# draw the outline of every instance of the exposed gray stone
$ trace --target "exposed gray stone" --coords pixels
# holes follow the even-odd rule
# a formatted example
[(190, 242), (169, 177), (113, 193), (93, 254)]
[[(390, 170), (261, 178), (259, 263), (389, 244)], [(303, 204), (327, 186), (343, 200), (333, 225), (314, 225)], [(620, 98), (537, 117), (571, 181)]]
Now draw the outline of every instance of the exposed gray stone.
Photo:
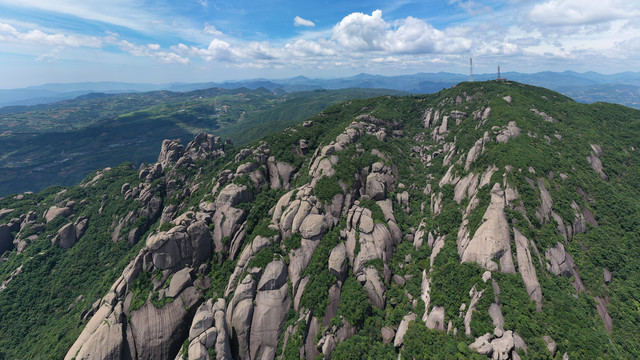
[(493, 349), (492, 359), (497, 360), (507, 360), (510, 358), (510, 354), (514, 347), (514, 340), (512, 334), (514, 333), (510, 330), (503, 332), (502, 337), (495, 339), (491, 341), (491, 345)]
[(192, 321), (191, 326), (189, 332), (189, 339), (192, 340), (194, 339), (211, 327), (212, 327), (214, 319), (213, 316), (213, 304), (211, 299), (201, 305), (197, 310), (195, 315)]
[(523, 280), (527, 292), (531, 300), (535, 301), (537, 310), (541, 312), (542, 306), (542, 294), (541, 289), (532, 260), (531, 254), (529, 250), (529, 241), (522, 235), (518, 229), (514, 227), (513, 229), (515, 244), (516, 242), (516, 249), (519, 271)]
[(344, 243), (342, 242), (332, 249), (329, 258), (328, 263), (329, 271), (336, 276), (337, 279), (343, 282), (346, 277), (348, 268), (346, 248)]
[(509, 273), (515, 273), (515, 268), (511, 254), (510, 237), (510, 233), (504, 209), (505, 203), (504, 192), (497, 182), (491, 191), (491, 202), (486, 211), (483, 217), (484, 222), (479, 227), (466, 248), (461, 249), (462, 254), (461, 258), (462, 262), (476, 262), (481, 266), (491, 271), (498, 271), (498, 265), (493, 259), (500, 259), (500, 270)]
[(445, 311), (444, 307), (440, 306), (438, 307), (434, 307), (429, 314), (427, 318), (426, 325), (428, 328), (445, 332)]
[(394, 342), (394, 347), (398, 347), (402, 345), (404, 341), (404, 337), (406, 334), (410, 322), (415, 320), (417, 316), (416, 314), (412, 313), (409, 314), (404, 316), (401, 322), (395, 335)]
[(122, 358), (123, 346), (123, 325), (119, 323), (111, 325), (104, 322), (96, 331), (78, 353), (75, 357), (76, 360), (118, 360)]
[(394, 340), (395, 336), (395, 332), (391, 327), (387, 326), (386, 326), (381, 329), (381, 335), (383, 339), (383, 343), (390, 343)]
[(190, 273), (193, 269), (186, 267), (174, 274), (170, 282), (169, 288), (166, 292), (167, 297), (175, 298), (181, 291), (192, 284), (191, 274)]
[(549, 336), (546, 335), (542, 337), (546, 344), (547, 348), (551, 354), (551, 356), (555, 356), (555, 354), (557, 350), (557, 345), (553, 339)]
[(73, 214), (73, 209), (69, 207), (64, 207), (60, 208), (56, 206), (52, 206), (45, 212), (44, 216), (47, 223), (58, 217), (62, 216), (63, 217), (67, 217)]
[(372, 304), (380, 309), (384, 309), (385, 305), (386, 298), (385, 294), (386, 290), (384, 284), (380, 278), (378, 271), (372, 267), (365, 267), (362, 274), (358, 279), (361, 283), (364, 282), (363, 287), (367, 293), (368, 297)]
[(287, 266), (281, 261), (274, 261), (267, 265), (265, 272), (258, 285), (258, 291), (255, 298), (256, 304), (254, 308), (253, 319), (251, 323), (251, 328), (249, 344), (250, 352), (250, 358), (255, 359), (259, 353), (263, 358), (269, 354), (273, 357), (278, 344), (279, 337), (285, 323), (290, 303), (290, 299), (288, 295), (289, 286), (286, 281), (287, 277)]
[(469, 345), (469, 348), (483, 355), (491, 355), (493, 351), (493, 347), (490, 342), (492, 337), (493, 336), (489, 333), (477, 338), (473, 343)]
[(326, 223), (324, 215), (316, 214), (309, 214), (303, 220), (299, 230), (303, 238), (314, 240), (319, 240), (328, 230), (328, 224)]
[(60, 228), (56, 236), (51, 242), (55, 245), (67, 249), (73, 247), (77, 241), (75, 228), (73, 224), (70, 223)]
[(184, 290), (180, 296), (181, 300), (168, 303), (159, 309), (152, 304), (148, 302), (141, 308), (132, 313), (129, 325), (136, 345), (138, 359), (150, 360), (155, 359), (164, 359), (178, 352), (184, 340), (188, 335), (189, 328), (184, 325), (195, 311), (201, 300), (199, 294), (193, 286)]

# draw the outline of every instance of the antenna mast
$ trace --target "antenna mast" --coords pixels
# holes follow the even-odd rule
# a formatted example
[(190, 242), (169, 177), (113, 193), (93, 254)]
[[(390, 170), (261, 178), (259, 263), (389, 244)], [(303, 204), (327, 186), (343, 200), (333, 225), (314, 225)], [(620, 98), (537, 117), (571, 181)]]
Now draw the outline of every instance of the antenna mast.
[(473, 82), (473, 71), (472, 62), (472, 58), (469, 59), (470, 63), (470, 74), (469, 81), (472, 82)]
[(500, 67), (499, 65), (498, 68), (498, 75), (497, 80), (499, 81), (501, 80)]

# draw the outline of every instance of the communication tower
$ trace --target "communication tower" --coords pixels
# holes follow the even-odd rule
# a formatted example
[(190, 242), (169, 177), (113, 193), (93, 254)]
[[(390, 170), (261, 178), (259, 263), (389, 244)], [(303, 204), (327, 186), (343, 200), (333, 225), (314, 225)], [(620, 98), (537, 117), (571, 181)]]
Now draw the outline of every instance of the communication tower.
[(472, 62), (472, 58), (469, 59), (470, 63), (470, 74), (469, 81), (472, 82), (473, 80), (473, 71)]

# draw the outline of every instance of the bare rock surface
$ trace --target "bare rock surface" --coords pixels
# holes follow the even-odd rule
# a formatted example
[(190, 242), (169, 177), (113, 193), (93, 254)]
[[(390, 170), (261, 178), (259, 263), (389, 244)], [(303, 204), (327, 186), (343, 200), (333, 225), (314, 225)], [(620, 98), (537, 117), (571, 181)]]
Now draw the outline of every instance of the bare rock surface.
[(398, 347), (402, 345), (404, 341), (404, 337), (406, 334), (410, 322), (415, 320), (417, 316), (416, 314), (412, 313), (409, 314), (404, 316), (401, 322), (395, 335), (394, 342), (394, 347)]
[(555, 356), (555, 354), (557, 350), (557, 345), (555, 341), (549, 336), (546, 335), (542, 337), (544, 341), (546, 344), (547, 348), (551, 354), (551, 356)]
[(595, 301), (596, 300), (598, 304), (597, 304), (596, 308), (603, 321), (608, 332), (611, 333), (613, 329), (613, 321), (611, 317), (608, 312), (607, 307), (609, 304), (609, 300), (605, 298), (601, 297), (595, 297)]
[(178, 294), (192, 283), (191, 274), (189, 273), (193, 270), (191, 268), (185, 267), (173, 275), (166, 293), (167, 297), (175, 298)]
[(328, 230), (328, 224), (326, 223), (324, 215), (316, 214), (310, 214), (304, 218), (300, 226), (300, 233), (302, 237), (307, 239), (316, 240), (320, 239)]
[(53, 244), (62, 248), (68, 249), (74, 246), (77, 240), (75, 227), (71, 222), (61, 228), (56, 235), (52, 241)]
[(98, 360), (102, 359), (109, 360), (118, 360), (122, 358), (124, 348), (123, 335), (123, 325), (119, 323), (111, 325), (103, 323), (94, 334), (91, 341), (78, 352), (74, 359), (79, 360)]
[(162, 167), (163, 169), (167, 167), (167, 165), (177, 162), (184, 153), (184, 147), (179, 140), (171, 140), (165, 139), (162, 144), (161, 151), (158, 158), (158, 162)]
[(551, 213), (553, 205), (553, 202), (551, 197), (545, 186), (544, 182), (542, 178), (537, 178), (537, 184), (540, 191), (541, 203), (540, 207), (536, 213), (536, 215), (541, 222), (545, 222), (549, 220), (549, 217)]
[(500, 131), (496, 137), (496, 141), (500, 143), (505, 143), (509, 141), (510, 139), (515, 138), (521, 133), (521, 129), (517, 127), (515, 121), (510, 121), (506, 127)]
[(67, 217), (73, 214), (73, 209), (70, 207), (62, 207), (52, 206), (45, 212), (44, 216), (47, 223), (58, 217), (62, 216), (63, 217)]
[(358, 278), (358, 280), (362, 283), (364, 288), (367, 293), (368, 297), (372, 304), (380, 309), (384, 309), (386, 300), (386, 294), (385, 296), (386, 289), (383, 282), (380, 278), (378, 271), (374, 268), (370, 267), (366, 267)]
[(335, 247), (331, 250), (328, 262), (329, 271), (336, 276), (337, 280), (343, 281), (346, 277), (348, 268), (346, 248), (344, 243), (341, 243)]
[[(504, 272), (511, 273), (515, 273), (515, 268), (511, 254), (510, 237), (510, 233), (504, 209), (505, 203), (504, 192), (497, 182), (491, 190), (491, 202), (486, 211), (483, 217), (483, 222), (477, 230), (466, 248), (459, 249), (462, 251), (461, 262), (475, 262), (490, 271), (498, 271), (499, 269)], [(494, 260), (499, 258), (500, 268)]]
[(535, 301), (537, 310), (541, 312), (542, 300), (542, 294), (540, 285), (536, 273), (531, 254), (529, 250), (529, 242), (524, 235), (522, 235), (518, 229), (514, 227), (513, 230), (517, 256), (518, 268), (524, 283), (527, 292), (531, 300)]
[(473, 343), (469, 345), (469, 348), (483, 355), (491, 355), (493, 351), (493, 346), (491, 345), (491, 341), (492, 335), (488, 333), (477, 338)]
[(545, 253), (545, 258), (549, 261), (547, 264), (547, 270), (556, 275), (562, 275), (570, 278), (573, 274), (573, 269), (574, 263), (573, 259), (571, 255), (567, 253), (564, 247), (561, 243), (557, 243), (554, 247), (549, 248)]
[(255, 359), (259, 353), (263, 357), (267, 354), (274, 354), (278, 344), (278, 340), (286, 318), (290, 303), (290, 299), (288, 295), (289, 286), (286, 281), (287, 279), (287, 268), (283, 261), (275, 261), (268, 264), (257, 288), (258, 290), (255, 297), (255, 304), (250, 334), (249, 343), (250, 358)]
[(237, 357), (243, 359), (249, 357), (249, 338), (254, 309), (253, 300), (257, 286), (257, 282), (251, 274), (247, 274), (238, 286), (226, 312), (227, 316), (227, 326), (230, 332), (232, 345), (231, 352)]
[(181, 301), (174, 301), (166, 304), (160, 310), (148, 302), (141, 308), (131, 313), (130, 327), (131, 333), (136, 345), (137, 359), (164, 359), (178, 352), (182, 344), (181, 340), (188, 336), (190, 318), (200, 302), (198, 293), (193, 286), (183, 291), (181, 295)]
[(444, 321), (445, 315), (445, 311), (444, 307), (434, 307), (429, 314), (427, 318), (426, 325), (428, 328), (445, 332), (445, 325)]
[(601, 147), (597, 145), (591, 144), (591, 148), (592, 150), (589, 156), (585, 157), (590, 166), (600, 175), (603, 180), (608, 181), (608, 176), (604, 173), (603, 168), (602, 161), (601, 163), (600, 156), (602, 155), (602, 151)]
[(509, 360), (511, 352), (515, 346), (513, 337), (513, 333), (511, 330), (507, 330), (500, 338), (495, 339), (491, 341), (491, 345), (493, 349), (492, 359), (497, 360)]

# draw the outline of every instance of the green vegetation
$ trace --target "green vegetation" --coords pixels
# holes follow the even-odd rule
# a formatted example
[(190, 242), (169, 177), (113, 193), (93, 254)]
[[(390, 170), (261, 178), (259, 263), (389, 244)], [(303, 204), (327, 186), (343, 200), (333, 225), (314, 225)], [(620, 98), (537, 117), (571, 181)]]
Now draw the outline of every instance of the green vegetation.
[(243, 88), (232, 90), (214, 88), (183, 93), (175, 93), (167, 91), (87, 97), (51, 104), (26, 107), (15, 113), (4, 113), (0, 125), (0, 195), (26, 191), (37, 191), (54, 184), (70, 185), (78, 182), (94, 169), (117, 165), (125, 160), (137, 165), (143, 163), (156, 161), (160, 145), (165, 138), (180, 139), (186, 145), (198, 132), (206, 132), (232, 139), (237, 144), (244, 144), (274, 133), (314, 115), (327, 106), (356, 98), (399, 93), (392, 90), (364, 89), (348, 89), (317, 92), (275, 93), (262, 88), (254, 90)]
[(323, 318), (325, 313), (328, 302), (328, 295), (329, 289), (336, 281), (335, 276), (328, 271), (328, 261), (330, 252), (339, 242), (339, 232), (338, 228), (334, 228), (333, 230), (326, 234), (313, 254), (309, 263), (302, 276), (309, 276), (309, 281), (302, 296), (301, 305), (311, 310), (316, 317)]
[[(207, 272), (197, 275), (211, 283), (203, 298), (222, 298), (243, 248), (260, 235), (273, 241), (250, 259), (245, 267), (265, 267), (276, 258), (288, 264), (291, 251), (302, 247), (301, 234), (284, 235), (270, 227), (276, 204), (287, 191), (301, 195), (312, 179), (309, 173), (311, 157), (333, 141), (350, 123), (366, 121), (359, 139), (336, 153), (335, 175), (318, 179), (312, 194), (319, 200), (318, 213), (338, 194), (370, 210), (375, 224), (388, 225), (379, 203), (363, 196), (372, 164), (380, 162), (391, 181), (385, 184), (385, 195), (401, 232), (381, 259), (367, 244), (360, 245), (360, 234), (347, 233), (344, 212), (318, 244), (300, 277), (309, 279), (299, 303), (321, 324), (315, 339), (307, 339), (309, 324), (304, 310), (287, 309), (285, 328), (293, 329), (284, 345), (285, 334), (281, 333), (277, 353), (285, 358), (300, 358), (300, 348), (309, 340), (318, 341), (329, 332), (343, 330), (354, 335), (336, 346), (333, 359), (395, 359), (399, 356), (408, 359), (486, 359), (468, 348), (475, 338), (495, 328), (487, 309), (494, 303), (499, 304), (505, 320), (504, 329), (517, 332), (528, 346), (524, 359), (550, 359), (550, 355), (541, 336), (550, 335), (558, 345), (557, 359), (566, 352), (572, 359), (638, 358), (640, 273), (637, 260), (640, 256), (640, 163), (639, 158), (640, 112), (609, 104), (584, 105), (547, 90), (514, 83), (481, 82), (465, 83), (433, 95), (363, 99), (328, 107), (303, 125), (295, 125), (294, 116), (278, 106), (294, 98), (270, 104), (265, 126), (289, 126), (282, 134), (263, 137), (276, 161), (293, 165), (290, 189), (273, 189), (243, 173), (231, 181), (249, 187), (254, 199), (237, 205), (244, 219), (238, 225), (246, 234), (241, 244), (234, 235), (222, 237), (223, 249), (211, 252)], [(155, 229), (166, 231), (174, 227), (144, 214), (115, 231), (122, 216), (144, 209), (139, 200), (125, 199), (120, 190), (125, 181), (133, 188), (142, 183), (135, 170), (127, 163), (104, 173), (93, 185), (49, 188), (16, 200), (11, 196), (0, 199), (0, 209), (15, 209), (0, 219), (0, 225), (34, 211), (39, 223), (48, 207), (70, 200), (77, 201), (73, 216), (55, 219), (39, 230), (26, 230), (24, 234), (37, 236), (22, 255), (11, 249), (0, 262), (0, 283), (8, 280), (21, 265), (23, 270), (0, 293), (0, 351), (8, 358), (61, 358), (82, 329), (80, 315), (105, 293), (144, 244), (146, 236)], [(471, 237), (481, 225), (495, 184), (508, 192), (505, 213), (510, 230), (517, 229), (525, 236), (542, 295), (541, 312), (528, 296), (517, 260), (515, 274), (493, 272), (490, 280), (482, 281), (486, 270), (475, 263), (461, 263), (458, 232), (464, 220)], [(177, 215), (199, 211), (201, 202), (215, 202), (221, 170), (234, 174), (239, 164), (234, 161), (240, 150), (225, 148), (227, 154), (214, 160), (200, 159), (192, 166), (175, 167), (154, 183), (150, 191), (160, 199), (162, 211), (171, 204)], [(382, 309), (372, 306), (362, 277), (351, 268), (342, 282), (327, 269), (330, 251), (344, 240), (350, 256), (368, 255), (363, 265), (377, 270), (385, 293)], [(459, 203), (453, 200), (459, 181), (440, 186), (441, 179), (451, 166), (453, 178), (464, 178), (467, 152), (486, 131), (490, 140), (468, 170), (481, 177), (493, 165), (497, 169), (483, 187), (475, 188)], [(129, 309), (137, 309), (148, 302), (159, 308), (174, 299), (159, 296), (171, 279), (158, 272), (142, 272), (131, 286), (132, 300)], [(549, 273), (545, 252), (560, 242), (572, 256), (585, 289), (576, 291), (575, 279)], [(450, 115), (454, 109), (467, 113), (458, 123), (451, 116), (443, 141), (456, 144), (447, 153), (422, 122), (426, 109), (434, 109)], [(82, 216), (89, 217), (89, 230), (73, 248), (66, 250), (51, 246), (51, 237), (64, 225)], [(429, 309), (441, 305), (456, 334), (429, 330), (422, 320), (426, 310), (422, 292), (423, 273), (430, 282)], [(125, 118), (132, 123), (144, 118), (162, 121), (162, 114), (182, 109), (162, 102), (155, 107), (132, 110)], [(400, 349), (382, 340), (381, 328), (397, 329), (405, 315), (415, 314)], [(470, 307), (471, 288), (483, 293), (476, 305), (470, 325), (472, 337), (466, 337), (460, 307)], [(609, 334), (597, 310), (597, 297), (606, 298), (614, 329)], [(589, 144), (600, 146), (605, 181), (585, 160), (594, 151)], [(333, 285), (341, 288), (336, 317), (328, 319), (328, 291)], [(136, 245), (112, 240), (112, 236), (125, 236), (137, 225), (145, 232)], [(493, 141), (511, 120), (515, 122), (521, 133), (505, 142)], [(242, 95), (257, 108), (264, 101), (281, 96), (262, 91)], [(387, 127), (384, 139), (365, 133), (368, 125), (385, 122)], [(220, 130), (239, 129), (243, 122), (219, 118)], [(541, 211), (541, 191), (550, 194), (552, 216)], [(432, 249), (427, 243), (430, 231), (435, 238), (444, 236), (444, 247)], [(491, 107), (488, 119), (473, 118), (472, 113)], [(244, 124), (259, 113), (245, 107)], [(566, 240), (558, 229), (560, 223), (572, 231)], [(610, 284), (603, 281), (604, 268), (614, 273)], [(429, 210), (440, 197), (440, 214), (434, 215)], [(530, 109), (544, 112), (557, 122), (548, 122)], [(289, 302), (294, 303), (294, 288), (289, 278)], [(262, 176), (269, 178), (253, 156), (243, 162), (255, 161)], [(201, 111), (196, 100), (186, 113)], [(412, 237), (424, 231), (421, 247)], [(163, 278), (165, 282), (157, 292), (151, 289)], [(516, 260), (516, 245), (511, 242), (511, 256)], [(240, 95), (226, 94), (228, 103)], [(298, 104), (315, 99), (311, 93)], [(304, 153), (300, 147), (300, 140), (307, 141)], [(248, 146), (253, 151), (259, 143)]]
[[(22, 264), (22, 275), (14, 277), (9, 286), (0, 293), (0, 332), (4, 335), (0, 339), (0, 348), (7, 358), (42, 358), (43, 354), (52, 359), (63, 358), (68, 348), (81, 332), (80, 314), (104, 295), (126, 266), (144, 244), (143, 240), (132, 246), (126, 241), (112, 242), (109, 229), (113, 217), (138, 209), (141, 205), (131, 200), (125, 201), (120, 193), (121, 185), (126, 182), (138, 185), (137, 173), (128, 165), (121, 165), (104, 174), (103, 180), (92, 187), (84, 188), (77, 186), (69, 188), (54, 187), (37, 194), (29, 195), (16, 204), (11, 198), (0, 199), (0, 208), (14, 207), (18, 211), (34, 210), (41, 215), (54, 201), (61, 190), (67, 190), (63, 197), (77, 200), (74, 217), (88, 216), (89, 225), (83, 237), (70, 250), (52, 246), (45, 234), (55, 232), (54, 225), (60, 226), (67, 221), (62, 218), (48, 224), (46, 232), (26, 248), (24, 253), (18, 255), (14, 249), (9, 255), (9, 261), (0, 263), (0, 282), (8, 278), (10, 273)], [(107, 197), (102, 214), (98, 215), (103, 194)], [(150, 284), (140, 279), (140, 286), (145, 288)], [(79, 199), (86, 199), (89, 203), (81, 205)]]
[(314, 193), (318, 199), (324, 202), (328, 201), (332, 201), (333, 197), (338, 194), (342, 194), (342, 189), (338, 183), (337, 177), (321, 177), (317, 182), (314, 188)]
[(346, 280), (341, 290), (341, 294), (340, 303), (338, 309), (338, 313), (344, 317), (349, 323), (358, 327), (362, 326), (372, 310), (371, 306), (368, 300), (367, 295), (362, 286), (353, 276), (349, 276)]

